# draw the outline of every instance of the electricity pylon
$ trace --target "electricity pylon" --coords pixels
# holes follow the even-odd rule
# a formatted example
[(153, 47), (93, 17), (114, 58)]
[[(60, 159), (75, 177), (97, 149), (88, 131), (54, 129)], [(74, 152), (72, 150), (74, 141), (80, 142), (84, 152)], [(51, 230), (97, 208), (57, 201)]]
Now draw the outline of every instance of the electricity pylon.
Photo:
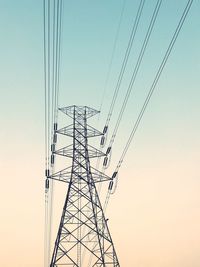
[(96, 187), (96, 183), (112, 180), (111, 178), (94, 168), (90, 167), (90, 158), (104, 156), (106, 155), (88, 144), (88, 138), (102, 135), (102, 133), (87, 124), (87, 119), (99, 112), (86, 106), (71, 106), (59, 109), (74, 120), (72, 124), (59, 130), (55, 129), (55, 134), (62, 134), (73, 138), (73, 144), (58, 150), (53, 146), (52, 157), (55, 154), (67, 157), (72, 158), (72, 166), (50, 175), (49, 178), (61, 181), (68, 183), (68, 188), (59, 227), (51, 261), (50, 267), (66, 266), (89, 267), (95, 266), (100, 267), (118, 267), (120, 266), (113, 243), (99, 198)]

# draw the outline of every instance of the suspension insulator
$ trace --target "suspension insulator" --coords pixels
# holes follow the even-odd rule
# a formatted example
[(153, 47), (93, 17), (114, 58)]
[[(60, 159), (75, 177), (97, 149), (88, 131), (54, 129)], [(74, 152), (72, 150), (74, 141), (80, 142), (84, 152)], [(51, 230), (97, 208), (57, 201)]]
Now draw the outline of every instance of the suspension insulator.
[(113, 181), (110, 181), (108, 189), (111, 191), (113, 186)]
[(119, 172), (114, 172), (112, 176), (112, 179), (116, 178), (116, 177), (118, 173)]
[(55, 150), (55, 144), (52, 144), (51, 147), (51, 151), (54, 152)]
[(111, 147), (108, 147), (106, 153), (107, 156), (110, 152), (111, 150)]
[(106, 134), (108, 129), (108, 126), (105, 126), (103, 130), (103, 134)]
[(45, 188), (48, 189), (49, 189), (49, 179), (46, 179), (45, 182)]
[(106, 167), (108, 162), (108, 158), (107, 155), (104, 159), (103, 163), (103, 167), (104, 165)]
[(57, 129), (57, 123), (54, 123), (54, 131), (58, 130)]
[(49, 177), (50, 172), (49, 169), (46, 169), (45, 172), (45, 176), (48, 177)]
[(100, 145), (103, 146), (104, 146), (105, 140), (105, 136), (102, 136), (101, 139)]
[(57, 135), (58, 134), (54, 133), (53, 138), (53, 143), (56, 143), (57, 141)]
[(53, 153), (51, 156), (51, 164), (54, 164), (54, 160), (55, 158)]

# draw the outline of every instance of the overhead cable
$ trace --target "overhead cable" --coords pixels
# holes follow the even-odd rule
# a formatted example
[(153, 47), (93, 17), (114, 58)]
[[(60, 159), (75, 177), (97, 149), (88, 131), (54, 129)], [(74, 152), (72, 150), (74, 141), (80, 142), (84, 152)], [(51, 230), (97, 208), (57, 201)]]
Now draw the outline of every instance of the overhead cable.
[(133, 138), (136, 132), (140, 122), (143, 116), (149, 102), (155, 89), (163, 70), (169, 57), (181, 29), (189, 11), (192, 4), (193, 0), (189, 0), (185, 8), (177, 27), (174, 33), (166, 52), (162, 61), (157, 72), (153, 82), (150, 88), (149, 92), (147, 96), (140, 112), (134, 125), (132, 130), (125, 147), (123, 151), (115, 171), (118, 171), (120, 167), (129, 148)]
[[(169, 57), (182, 27), (190, 9), (193, 2), (193, 0), (189, 0), (186, 5), (173, 36), (167, 49), (163, 59), (160, 65), (153, 82), (150, 88), (149, 92), (147, 96), (140, 112), (134, 125), (130, 135), (123, 151), (119, 161), (115, 170), (112, 177), (113, 178), (111, 182), (109, 184), (108, 191), (106, 197), (106, 199), (104, 205), (104, 211), (107, 208), (111, 194), (113, 194), (115, 191), (117, 187), (118, 179), (118, 172), (122, 164), (126, 154), (129, 148), (131, 143), (140, 123), (148, 104), (156, 87), (156, 86), (164, 68)], [(114, 190), (113, 188), (114, 185)]]
[(155, 24), (156, 19), (158, 15), (159, 10), (162, 2), (162, 0), (158, 0), (155, 7), (149, 26), (139, 54), (136, 64), (134, 68), (130, 82), (128, 87), (126, 93), (123, 103), (121, 107), (113, 133), (109, 143), (109, 147), (111, 148), (114, 142), (120, 123), (128, 101), (131, 93), (140, 67), (149, 41), (153, 28)]
[[(107, 87), (107, 86), (109, 79), (112, 67), (114, 57), (116, 49), (118, 39), (123, 16), (126, 3), (126, 0), (124, 0), (122, 5), (122, 9), (121, 11), (119, 20), (115, 37), (113, 47), (111, 56), (105, 81), (103, 93), (99, 109), (100, 113), (103, 105), (103, 104)], [(104, 136), (103, 137), (101, 140), (100, 147), (103, 148), (104, 145), (106, 140)], [(96, 164), (96, 169), (99, 169), (100, 161), (101, 160), (98, 156)], [(98, 191), (100, 195), (101, 187), (101, 183), (99, 183), (98, 190)], [(98, 119), (99, 121), (99, 117), (98, 115)], [(102, 141), (103, 139), (103, 143)], [(102, 149), (100, 150), (102, 151)]]
[(106, 134), (111, 118), (115, 104), (118, 94), (122, 81), (126, 68), (127, 64), (135, 37), (138, 27), (139, 22), (141, 17), (145, 1), (146, 0), (141, 0), (138, 8), (136, 16), (134, 22), (129, 40), (128, 45), (126, 49), (123, 61), (118, 78), (115, 88), (114, 93), (109, 110), (105, 125), (103, 133)]
[(47, 114), (48, 116), (47, 99), (47, 93), (48, 95), (47, 88), (47, 55), (46, 38), (46, 7), (45, 0), (43, 2), (43, 41), (44, 59), (44, 93), (45, 111), (45, 125), (44, 123), (45, 129), (45, 167), (47, 170), (48, 162), (48, 121)]
[(108, 83), (110, 76), (111, 71), (113, 63), (114, 56), (116, 51), (117, 43), (119, 36), (119, 34), (121, 26), (123, 16), (126, 3), (126, 0), (124, 0), (122, 6), (121, 14), (120, 15), (119, 22), (118, 24), (116, 33), (113, 46), (110, 60), (107, 73), (106, 76), (103, 92), (103, 94), (102, 96), (100, 105), (99, 109), (100, 113), (103, 105), (103, 104)]
[(45, 252), (45, 263), (44, 261), (45, 267), (49, 266), (50, 258), (50, 252), (51, 230), (52, 218), (53, 196), (53, 180), (49, 182), (50, 173), (52, 173), (54, 169), (54, 156), (52, 148), (55, 148), (56, 139), (55, 136), (55, 132), (57, 129), (57, 123), (58, 97), (59, 86), (60, 66), (61, 42), (62, 15), (63, 0), (43, 0), (43, 10), (44, 52), (44, 77), (45, 99), (45, 169), (46, 167), (45, 173), (46, 177), (45, 186), (45, 246), (44, 248)]

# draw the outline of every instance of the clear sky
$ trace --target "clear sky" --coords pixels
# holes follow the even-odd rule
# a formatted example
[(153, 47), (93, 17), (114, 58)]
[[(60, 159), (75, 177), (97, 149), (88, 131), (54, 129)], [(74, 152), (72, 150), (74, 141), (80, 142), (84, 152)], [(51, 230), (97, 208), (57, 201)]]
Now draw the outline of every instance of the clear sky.
[[(200, 267), (200, 171), (199, 167), (200, 151), (200, 104), (200, 52), (200, 0), (194, 0), (193, 4), (139, 128), (120, 171), (118, 187), (109, 204), (107, 214), (112, 235), (122, 267)], [(21, 0), (17, 1), (0, 0), (0, 80), (1, 96), (0, 100), (1, 116), (1, 146), (0, 229), (1, 242), (0, 247), (0, 266), (9, 267), (43, 267), (44, 207), (44, 98), (43, 75), (43, 49), (42, 0)], [(66, 1), (64, 11), (62, 55), (61, 87), (59, 105), (64, 106), (75, 104), (87, 105), (98, 109), (100, 105), (118, 23), (123, 3), (122, 0)], [(154, 29), (132, 93), (113, 150), (112, 162), (106, 174), (112, 174), (136, 117), (139, 111), (187, 1), (183, 0), (163, 0), (158, 18)], [(107, 113), (139, 2), (135, 0), (127, 0), (118, 39), (101, 115), (98, 127), (102, 129)], [(156, 1), (150, 0), (145, 3), (144, 11), (132, 51), (111, 124), (111, 132), (129, 80)], [(55, 200), (55, 216), (54, 231), (58, 230), (56, 223), (60, 215), (63, 197), (65, 190), (64, 185), (56, 185)], [(97, 126), (97, 120), (90, 121), (93, 126)]]

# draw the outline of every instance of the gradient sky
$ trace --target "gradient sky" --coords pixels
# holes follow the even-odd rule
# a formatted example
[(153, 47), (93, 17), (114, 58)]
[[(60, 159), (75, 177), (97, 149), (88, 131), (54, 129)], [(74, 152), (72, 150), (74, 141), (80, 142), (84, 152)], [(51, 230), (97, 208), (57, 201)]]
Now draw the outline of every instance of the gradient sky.
[[(199, 167), (200, 151), (200, 104), (200, 52), (200, 0), (194, 0), (193, 4), (153, 96), (121, 169), (117, 191), (112, 198), (107, 212), (111, 232), (122, 267), (200, 267), (200, 171)], [(42, 1), (36, 0), (17, 1), (0, 0), (0, 41), (1, 121), (2, 126), (0, 134), (1, 140), (0, 234), (1, 238), (0, 251), (0, 266), (9, 267), (43, 267), (44, 207), (44, 114)], [(123, 0), (79, 1), (65, 1), (62, 48), (62, 69), (61, 76), (60, 107), (75, 104), (87, 105), (98, 109), (100, 105), (120, 14)], [(187, 1), (183, 0), (164, 0), (142, 65), (126, 110), (113, 151), (112, 162), (106, 174), (112, 174), (136, 117), (139, 111)], [(106, 93), (101, 116), (98, 125), (102, 130), (117, 79), (139, 1), (127, 0), (109, 80), (106, 89)], [(133, 69), (134, 64), (148, 25), (155, 1), (149, 0), (145, 5), (142, 21), (132, 51), (111, 124), (111, 132)], [(54, 209), (55, 217), (53, 235), (56, 231), (64, 194), (66, 189), (64, 185), (56, 184)], [(61, 123), (68, 124), (70, 120), (61, 116)], [(90, 124), (97, 127), (97, 120), (93, 119)], [(98, 145), (98, 140), (93, 144)]]

